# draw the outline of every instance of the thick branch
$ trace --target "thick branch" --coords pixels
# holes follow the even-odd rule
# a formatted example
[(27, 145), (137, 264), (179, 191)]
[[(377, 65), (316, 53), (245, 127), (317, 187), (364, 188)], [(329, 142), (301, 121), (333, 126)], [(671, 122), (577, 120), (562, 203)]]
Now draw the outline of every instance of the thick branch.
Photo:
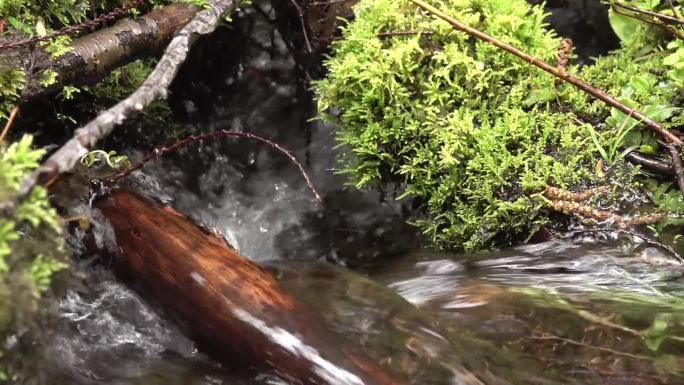
[[(153, 102), (167, 97), (168, 87), (186, 58), (190, 48), (198, 36), (208, 34), (214, 31), (224, 16), (236, 8), (241, 0), (209, 0), (209, 7), (198, 13), (193, 20), (174, 37), (153, 71), (138, 89), (128, 97), (111, 108), (102, 112), (93, 120), (84, 126), (76, 130), (74, 137), (49, 157), (47, 161), (23, 181), (17, 198), (20, 202), (39, 181), (47, 180), (59, 174), (72, 170), (82, 156), (87, 153), (92, 146), (100, 140), (108, 136), (114, 128), (130, 117), (142, 111)], [(0, 209), (11, 210), (15, 204), (4, 204)]]
[(190, 4), (176, 3), (150, 13), (135, 20), (125, 19), (117, 22), (114, 26), (97, 31), (76, 40), (71, 45), (70, 52), (51, 62), (44, 63), (34, 70), (39, 71), (49, 69), (58, 74), (58, 81), (46, 89), (37, 82), (27, 85), (22, 94), (24, 100), (33, 98), (40, 95), (60, 89), (63, 85), (73, 83), (81, 84), (98, 81), (113, 69), (143, 56), (156, 53), (170, 40), (174, 33), (189, 23), (199, 13), (199, 8)]
[(603, 91), (598, 89), (571, 75), (565, 73), (556, 67), (540, 60), (510, 45), (496, 39), (476, 29), (464, 24), (422, 0), (409, 0), (426, 11), (449, 23), (456, 29), (482, 40), (516, 56), (568, 83), (628, 115), (638, 120), (648, 128), (658, 134), (669, 143), (677, 147), (682, 146), (682, 141), (677, 137), (650, 118), (639, 111), (628, 107)]

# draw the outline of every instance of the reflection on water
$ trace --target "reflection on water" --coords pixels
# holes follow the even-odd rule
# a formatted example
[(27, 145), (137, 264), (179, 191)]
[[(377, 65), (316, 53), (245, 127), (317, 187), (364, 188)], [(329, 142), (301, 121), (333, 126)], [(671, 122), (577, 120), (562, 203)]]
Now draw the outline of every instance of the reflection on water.
[(391, 263), (381, 267), (372, 277), (388, 285), (421, 309), (437, 316), (444, 330), (456, 332), (465, 329), (518, 357), (527, 357), (558, 371), (566, 378), (590, 384), (684, 384), (684, 285), (682, 266), (657, 250), (627, 242), (576, 242), (554, 241), (535, 245), (529, 245), (479, 256), (476, 261), (465, 263), (458, 261), (473, 260), (464, 256), (437, 255), (429, 252), (415, 253), (393, 269)]
[[(481, 255), (473, 262), (463, 256), (440, 254), (425, 250), (379, 264), (370, 278), (320, 262), (274, 262), (269, 265), (282, 287), (319, 314), (324, 326), (347, 341), (338, 349), (350, 346), (414, 384), (684, 384), (682, 369), (684, 365), (684, 305), (679, 296), (684, 288), (679, 265), (659, 263), (653, 250), (625, 242), (583, 243), (555, 241)], [(61, 317), (56, 332), (46, 343), (43, 357), (49, 364), (51, 383), (96, 384), (290, 384), (274, 373), (255, 373), (220, 366), (196, 351), (194, 345), (152, 307), (104, 272), (90, 272), (89, 286), (71, 288), (61, 303)]]

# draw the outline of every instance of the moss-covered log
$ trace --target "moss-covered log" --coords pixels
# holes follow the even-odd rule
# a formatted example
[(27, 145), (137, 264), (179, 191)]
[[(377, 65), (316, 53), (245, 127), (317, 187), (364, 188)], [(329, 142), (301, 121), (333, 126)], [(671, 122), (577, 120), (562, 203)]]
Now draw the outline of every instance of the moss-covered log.
[(229, 365), (271, 366), (280, 373), (303, 383), (318, 384), (399, 384), (403, 382), (394, 379), (377, 364), (365, 356), (361, 349), (345, 349), (333, 334), (324, 329), (318, 317), (295, 299), (281, 290), (273, 277), (259, 266), (244, 258), (217, 237), (202, 230), (178, 213), (159, 204), (120, 190), (97, 202), (97, 206), (112, 223), (120, 254), (114, 261), (115, 270), (124, 279), (138, 283), (145, 292), (160, 303), (173, 315), (179, 318), (203, 349)]
[(76, 84), (93, 83), (98, 81), (112, 70), (141, 57), (157, 54), (168, 42), (175, 32), (182, 28), (194, 18), (199, 10), (196, 6), (186, 3), (176, 3), (153, 11), (146, 15), (136, 19), (127, 19), (121, 20), (111, 27), (100, 30), (73, 41), (70, 47), (70, 51), (51, 62), (45, 62), (35, 70), (40, 71), (50, 70), (56, 72), (57, 82), (45, 87), (38, 82), (30, 82), (23, 91), (22, 98), (29, 99), (47, 93), (57, 91), (67, 84)]

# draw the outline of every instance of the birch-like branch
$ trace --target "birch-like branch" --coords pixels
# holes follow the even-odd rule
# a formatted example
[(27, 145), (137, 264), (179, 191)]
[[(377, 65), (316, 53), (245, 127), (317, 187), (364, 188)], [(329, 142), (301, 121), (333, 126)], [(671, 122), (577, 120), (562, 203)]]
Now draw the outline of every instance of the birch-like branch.
[(192, 45), (199, 36), (212, 33), (224, 16), (235, 9), (239, 4), (241, 0), (209, 0), (209, 6), (197, 14), (194, 19), (176, 34), (167, 47), (164, 54), (152, 72), (139, 88), (128, 97), (109, 109), (102, 112), (93, 120), (84, 126), (76, 130), (74, 136), (66, 143), (49, 157), (37, 170), (25, 179), (14, 201), (0, 204), (0, 210), (7, 212), (13, 210), (17, 202), (22, 201), (39, 181), (46, 181), (62, 173), (72, 170), (83, 155), (99, 141), (107, 137), (117, 125), (121, 124), (130, 117), (139, 113), (156, 100), (167, 98), (168, 88), (187, 56)]
[(37, 63), (31, 72), (36, 73), (48, 69), (57, 74), (57, 82), (47, 87), (43, 86), (40, 81), (41, 76), (31, 76), (21, 95), (22, 102), (32, 98), (60, 90), (65, 84), (85, 84), (97, 82), (114, 69), (141, 57), (156, 55), (166, 46), (174, 35), (193, 19), (201, 9), (188, 3), (174, 3), (158, 9), (136, 19), (123, 19), (110, 27), (102, 29), (75, 40), (70, 44), (69, 52), (54, 60), (47, 60)]

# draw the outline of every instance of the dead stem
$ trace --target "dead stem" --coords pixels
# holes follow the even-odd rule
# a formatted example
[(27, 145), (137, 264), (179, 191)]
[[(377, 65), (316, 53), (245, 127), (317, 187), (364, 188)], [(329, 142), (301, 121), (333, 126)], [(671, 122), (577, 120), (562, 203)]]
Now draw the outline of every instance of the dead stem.
[(600, 228), (595, 228), (591, 229), (586, 229), (574, 231), (567, 235), (568, 238), (574, 237), (580, 235), (590, 234), (594, 236), (597, 234), (617, 234), (629, 236), (640, 239), (641, 240), (648, 245), (654, 247), (664, 250), (677, 259), (680, 263), (684, 263), (684, 258), (680, 255), (671, 247), (660, 242), (654, 240), (645, 235), (640, 234), (636, 232), (622, 229)]
[(601, 186), (592, 188), (579, 192), (574, 193), (567, 190), (555, 187), (548, 186), (543, 193), (546, 197), (552, 200), (559, 200), (577, 202), (581, 202), (585, 201), (598, 194), (610, 192), (611, 188), (610, 186)]
[[(561, 40), (559, 49), (557, 53), (557, 67), (560, 72), (567, 75), (567, 66), (569, 62), (570, 53), (573, 47), (573, 42), (570, 38), (565, 38)], [(555, 78), (555, 86), (562, 84), (562, 80)]]
[(51, 40), (56, 37), (65, 35), (72, 36), (82, 32), (92, 30), (109, 21), (115, 20), (124, 16), (131, 10), (136, 9), (144, 4), (146, 0), (132, 0), (127, 3), (118, 8), (117, 8), (106, 14), (101, 15), (91, 20), (89, 20), (74, 26), (68, 26), (46, 35), (37, 35), (20, 41), (7, 43), (0, 45), (0, 50), (19, 48), (31, 44)]
[(623, 356), (639, 360), (644, 360), (653, 361), (653, 358), (646, 356), (633, 354), (619, 351), (605, 347), (597, 346), (582, 342), (570, 339), (548, 334), (542, 334), (538, 335), (533, 335), (527, 338), (533, 340), (555, 340), (573, 345), (587, 348), (597, 350), (615, 355)]
[(7, 121), (2, 132), (0, 134), (0, 144), (3, 143), (5, 138), (9, 132), (17, 115), (19, 111), (19, 106), (15, 106), (11, 111)]
[[(616, 2), (612, 2), (612, 6), (615, 11), (616, 7), (622, 8), (628, 10), (632, 12), (641, 14), (656, 18), (662, 22), (672, 24), (676, 24), (684, 26), (684, 22), (677, 17), (670, 16), (655, 12)], [(671, 6), (675, 12), (673, 3), (669, 0)]]
[(303, 11), (301, 7), (297, 2), (297, 0), (290, 0), (290, 2), (295, 8), (296, 9), (301, 26), (304, 39), (307, 46), (308, 52), (311, 53), (313, 52), (308, 35), (307, 30), (306, 22), (305, 21)]
[[(612, 3), (611, 8), (617, 13), (624, 16), (632, 18), (657, 27), (669, 33), (680, 40), (684, 40), (684, 36), (676, 30), (668, 26), (668, 24), (675, 24), (684, 25), (684, 22), (678, 19), (665, 15), (618, 3)], [(649, 19), (645, 17), (652, 17), (656, 19)], [(625, 12), (624, 10), (627, 10), (631, 12)], [(638, 16), (639, 15), (644, 15), (644, 17)]]
[(435, 32), (428, 30), (424, 31), (398, 31), (380, 32), (376, 35), (380, 38), (396, 36), (404, 36), (419, 35), (417, 34), (424, 35), (431, 35)]
[(675, 173), (678, 184), (681, 191), (684, 191), (684, 169), (680, 155), (679, 151), (674, 145), (663, 143), (669, 152), (670, 152)]

